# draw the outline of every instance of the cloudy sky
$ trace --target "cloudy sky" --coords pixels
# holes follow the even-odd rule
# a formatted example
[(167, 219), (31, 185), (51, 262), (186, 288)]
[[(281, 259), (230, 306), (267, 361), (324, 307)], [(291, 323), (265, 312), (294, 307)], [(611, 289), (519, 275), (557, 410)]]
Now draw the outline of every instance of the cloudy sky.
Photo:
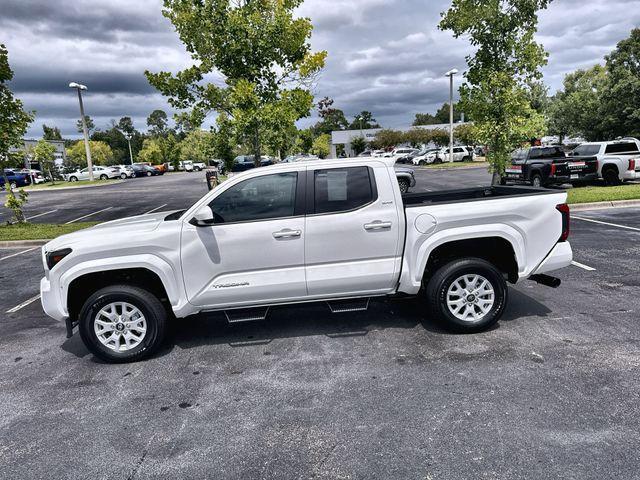
[[(29, 132), (30, 137), (40, 137), (42, 123), (58, 126), (65, 136), (75, 136), (75, 122), (79, 115), (75, 93), (66, 87), (71, 80), (89, 85), (84, 107), (100, 129), (124, 115), (132, 117), (137, 128), (146, 129), (146, 116), (156, 107), (171, 111), (163, 98), (150, 87), (143, 74), (144, 69), (176, 71), (189, 65), (190, 61), (170, 24), (161, 14), (161, 0), (76, 0), (69, 2), (58, 0), (0, 0), (0, 43), (6, 43), (15, 75), (12, 87), (28, 108), (37, 110), (37, 118)], [(328, 63), (314, 92), (317, 98), (330, 95), (349, 117), (362, 110), (370, 110), (385, 127), (397, 127), (410, 124), (416, 112), (432, 112), (448, 98), (447, 80), (442, 74), (454, 66), (464, 71), (468, 42), (437, 30), (440, 13), (448, 7), (449, 0), (307, 0), (299, 13), (311, 17), (315, 27), (312, 43), (314, 48), (329, 51)], [(549, 9), (541, 14), (538, 38), (550, 53), (549, 64), (544, 70), (546, 83), (554, 90), (560, 86), (565, 73), (603, 61), (603, 57), (635, 27), (640, 26), (640, 0), (554, 0)], [(301, 121), (308, 124), (313, 118)]]

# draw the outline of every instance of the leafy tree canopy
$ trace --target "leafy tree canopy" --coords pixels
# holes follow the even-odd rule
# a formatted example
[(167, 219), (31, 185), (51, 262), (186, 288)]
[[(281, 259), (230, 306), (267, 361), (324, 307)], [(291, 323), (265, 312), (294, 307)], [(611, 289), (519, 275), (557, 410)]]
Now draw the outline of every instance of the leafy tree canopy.
[[(89, 144), (91, 152), (92, 163), (95, 165), (109, 165), (114, 164), (114, 158), (112, 150), (106, 142), (89, 140)], [(86, 152), (84, 142), (85, 141), (81, 140), (76, 142), (73, 146), (67, 149), (66, 153), (68, 162), (78, 167), (83, 168), (87, 166)]]
[(50, 127), (45, 124), (42, 125), (43, 131), (43, 139), (48, 140), (62, 140), (61, 132), (57, 126)]

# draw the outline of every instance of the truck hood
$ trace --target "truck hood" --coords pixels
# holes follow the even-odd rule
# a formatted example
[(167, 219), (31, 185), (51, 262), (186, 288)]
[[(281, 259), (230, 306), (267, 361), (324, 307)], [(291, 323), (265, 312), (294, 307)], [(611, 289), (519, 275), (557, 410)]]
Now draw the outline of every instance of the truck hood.
[(173, 211), (168, 211), (125, 218), (99, 224), (93, 227), (85, 229), (69, 234), (58, 237), (45, 245), (45, 251), (51, 251), (67, 247), (86, 242), (95, 242), (97, 238), (116, 235), (129, 236), (131, 232), (142, 233), (155, 230), (158, 226)]

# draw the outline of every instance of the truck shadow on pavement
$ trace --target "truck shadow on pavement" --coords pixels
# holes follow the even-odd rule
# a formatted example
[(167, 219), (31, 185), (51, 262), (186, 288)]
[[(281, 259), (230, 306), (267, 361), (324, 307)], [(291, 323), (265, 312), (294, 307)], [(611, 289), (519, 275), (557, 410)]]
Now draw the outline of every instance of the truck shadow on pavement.
[[(202, 314), (172, 321), (167, 335), (166, 344), (155, 356), (163, 356), (171, 353), (174, 348), (187, 349), (207, 345), (229, 345), (233, 347), (244, 347), (270, 344), (274, 339), (314, 336), (324, 336), (330, 339), (343, 337), (366, 336), (369, 332), (390, 329), (412, 329), (418, 326), (437, 336), (456, 336), (443, 328), (437, 322), (426, 318), (423, 301), (417, 297), (406, 299), (381, 299), (371, 300), (368, 311), (332, 314), (325, 303), (316, 303), (299, 306), (272, 307), (266, 320), (230, 324), (223, 313)], [(535, 299), (515, 289), (510, 289), (510, 300), (506, 311), (501, 320), (493, 329), (499, 329), (501, 322), (521, 321), (529, 322), (537, 317), (544, 317), (551, 313), (550, 309)], [(65, 341), (61, 348), (67, 352), (79, 357), (84, 357), (89, 354), (77, 334)]]

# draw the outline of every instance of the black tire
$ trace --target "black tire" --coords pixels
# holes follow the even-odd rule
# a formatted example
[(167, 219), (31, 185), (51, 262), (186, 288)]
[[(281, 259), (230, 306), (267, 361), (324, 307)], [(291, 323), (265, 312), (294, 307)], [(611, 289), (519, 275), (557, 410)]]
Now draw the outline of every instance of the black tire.
[(77, 177), (71, 176), (69, 179), (70, 182), (76, 182), (78, 181)]
[[(150, 292), (138, 287), (127, 285), (114, 285), (100, 289), (88, 298), (82, 307), (79, 317), (79, 330), (81, 338), (86, 347), (97, 357), (108, 363), (122, 363), (138, 361), (151, 355), (161, 346), (165, 335), (167, 319), (167, 312), (157, 297)], [(130, 350), (120, 352), (116, 352), (101, 343), (94, 330), (95, 317), (102, 308), (112, 302), (127, 302), (140, 310), (144, 316), (147, 324), (147, 330), (140, 344)]]
[(408, 180), (404, 179), (398, 179), (398, 182), (401, 193), (403, 194), (407, 193), (410, 187), (410, 184)]
[(616, 186), (621, 184), (617, 169), (613, 168), (607, 168), (602, 171), (602, 174), (604, 181), (607, 186)]
[(11, 182), (10, 185), (10, 189), (12, 190), (16, 190), (18, 187), (16, 182)]
[[(428, 282), (426, 290), (428, 310), (430, 317), (436, 319), (448, 330), (459, 333), (474, 333), (486, 330), (496, 323), (502, 315), (506, 306), (508, 298), (508, 289), (501, 272), (496, 269), (491, 263), (479, 258), (462, 258), (442, 265), (434, 274)], [(494, 302), (489, 311), (478, 319), (471, 321), (467, 321), (459, 318), (453, 313), (448, 305), (447, 300), (449, 289), (463, 275), (478, 275), (486, 279), (493, 289), (494, 295)], [(474, 296), (470, 294), (467, 298)]]
[(151, 177), (153, 175), (152, 172), (147, 172), (146, 175), (147, 177)]
[(120, 176), (120, 178), (124, 180), (125, 179), (127, 179), (127, 175), (126, 173), (122, 173)]
[(467, 156), (463, 157), (462, 161), (465, 162), (469, 162), (471, 161), (471, 157)]
[(105, 174), (101, 174), (103, 175), (100, 175), (99, 179), (102, 180), (108, 180), (108, 176)]
[(500, 185), (504, 186), (507, 185), (507, 178), (505, 177), (501, 177), (500, 181)]
[(540, 174), (535, 173), (531, 176), (530, 181), (531, 186), (538, 188), (542, 188), (544, 186), (542, 178)]

